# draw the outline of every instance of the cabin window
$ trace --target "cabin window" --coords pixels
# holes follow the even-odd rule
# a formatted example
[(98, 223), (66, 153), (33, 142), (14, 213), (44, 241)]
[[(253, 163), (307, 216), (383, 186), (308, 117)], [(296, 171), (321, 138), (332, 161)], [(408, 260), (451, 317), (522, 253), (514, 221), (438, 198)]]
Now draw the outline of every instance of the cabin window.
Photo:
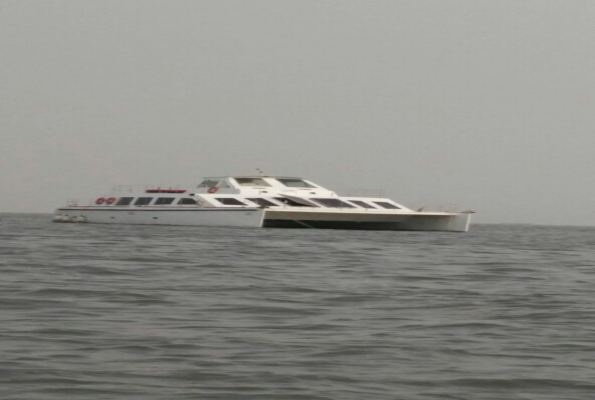
[(279, 205), (269, 200), (262, 198), (247, 198), (247, 200), (251, 201), (261, 206), (277, 206)]
[(336, 208), (355, 208), (354, 206), (346, 202), (339, 199), (327, 198), (314, 198), (311, 200), (313, 200), (327, 207)]
[(374, 203), (386, 209), (399, 209), (401, 208), (393, 204), (386, 202), (376, 201)]
[(154, 204), (155, 205), (168, 205), (172, 204), (175, 199), (176, 198), (170, 197), (164, 197), (160, 198), (157, 198), (157, 199)]
[(129, 205), (132, 203), (133, 197), (121, 197), (116, 204), (118, 206), (122, 206)]
[(220, 181), (218, 180), (211, 180), (207, 179), (197, 186), (200, 188), (205, 187), (217, 187)]
[(352, 203), (364, 208), (371, 209), (376, 209), (375, 207), (370, 204), (367, 203), (363, 201), (357, 200), (348, 200)]
[(153, 199), (152, 197), (138, 197), (134, 203), (134, 205), (140, 206), (150, 204)]
[(311, 204), (303, 204), (301, 203), (288, 198), (282, 197), (273, 198), (285, 205), (296, 207), (318, 207), (314, 205), (310, 203)]
[(178, 202), (177, 204), (180, 205), (196, 205), (196, 200), (193, 198), (181, 198)]
[(250, 187), (270, 187), (271, 185), (261, 178), (235, 178), (236, 182), (241, 186)]
[(317, 186), (314, 186), (300, 179), (281, 178), (277, 180), (283, 184), (283, 185), (287, 187), (298, 188), (314, 188)]
[(246, 204), (234, 198), (216, 198), (216, 200), (225, 205), (238, 205), (245, 206)]

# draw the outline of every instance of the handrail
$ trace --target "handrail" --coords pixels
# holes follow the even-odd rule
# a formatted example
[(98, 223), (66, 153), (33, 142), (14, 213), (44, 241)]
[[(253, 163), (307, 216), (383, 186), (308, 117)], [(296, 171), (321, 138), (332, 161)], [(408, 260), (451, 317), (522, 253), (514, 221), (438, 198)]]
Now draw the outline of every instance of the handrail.
[(174, 185), (152, 184), (146, 184), (142, 185), (114, 185), (111, 190), (112, 193), (120, 193), (127, 192), (125, 193), (139, 192), (149, 190), (180, 190), (189, 188), (192, 185), (186, 185), (178, 184)]

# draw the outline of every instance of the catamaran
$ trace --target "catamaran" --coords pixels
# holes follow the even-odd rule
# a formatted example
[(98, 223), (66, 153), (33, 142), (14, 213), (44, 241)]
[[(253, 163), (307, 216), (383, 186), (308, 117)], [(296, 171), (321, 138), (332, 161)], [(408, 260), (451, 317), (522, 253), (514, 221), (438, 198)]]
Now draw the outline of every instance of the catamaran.
[(69, 201), (67, 206), (56, 209), (53, 222), (79, 222), (113, 224), (181, 225), (244, 227), (383, 230), (467, 232), (470, 224), (471, 211), (414, 211), (386, 197), (364, 197), (340, 196), (334, 192), (303, 178), (280, 176), (225, 176), (204, 178), (200, 184), (193, 188), (129, 187), (98, 197), (85, 206), (76, 201)]

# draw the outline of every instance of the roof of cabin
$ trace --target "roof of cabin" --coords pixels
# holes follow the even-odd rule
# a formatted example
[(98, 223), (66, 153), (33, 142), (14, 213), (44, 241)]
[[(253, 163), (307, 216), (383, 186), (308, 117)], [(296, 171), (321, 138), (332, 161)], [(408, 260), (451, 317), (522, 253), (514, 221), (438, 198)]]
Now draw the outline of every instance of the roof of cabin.
[(215, 176), (205, 177), (202, 179), (227, 178), (248, 178), (252, 179), (257, 178), (264, 178), (283, 179), (306, 179), (304, 178), (293, 176), (272, 176), (264, 175), (266, 176), (260, 175), (229, 175), (227, 176)]

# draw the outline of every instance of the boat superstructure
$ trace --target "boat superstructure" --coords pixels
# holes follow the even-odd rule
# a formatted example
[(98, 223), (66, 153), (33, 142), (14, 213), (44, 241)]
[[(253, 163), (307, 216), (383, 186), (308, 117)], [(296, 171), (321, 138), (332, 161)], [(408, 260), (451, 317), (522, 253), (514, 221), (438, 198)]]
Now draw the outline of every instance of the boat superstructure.
[(388, 198), (340, 196), (334, 192), (303, 178), (280, 176), (225, 176), (204, 178), (197, 187), (190, 189), (152, 187), (141, 189), (132, 188), (120, 190), (96, 199), (87, 206), (74, 202), (56, 210), (54, 221), (61, 222), (180, 225), (300, 228), (361, 229), (375, 230), (452, 231), (463, 232), (469, 230), (470, 212), (440, 212), (414, 211)]

